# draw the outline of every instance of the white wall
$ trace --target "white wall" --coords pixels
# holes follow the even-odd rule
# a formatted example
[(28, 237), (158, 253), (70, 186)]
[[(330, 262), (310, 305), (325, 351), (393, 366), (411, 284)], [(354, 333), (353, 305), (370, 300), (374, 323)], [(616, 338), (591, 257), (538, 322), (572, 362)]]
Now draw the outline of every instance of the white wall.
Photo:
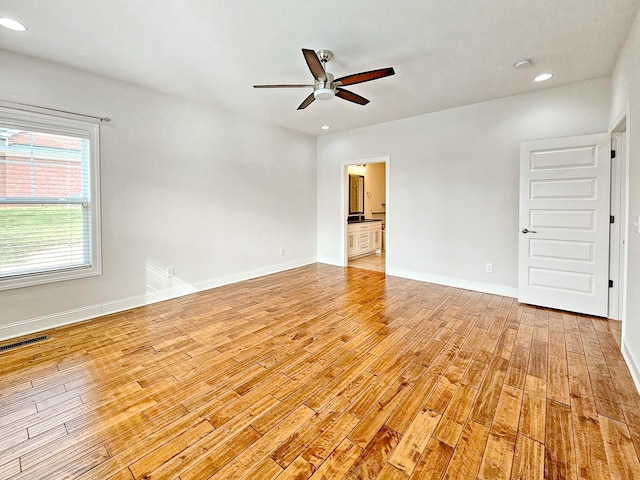
[(637, 295), (640, 290), (640, 235), (633, 223), (638, 221), (640, 213), (640, 13), (629, 35), (617, 63), (612, 76), (612, 104), (610, 120), (612, 122), (624, 113), (628, 114), (626, 123), (629, 166), (629, 223), (627, 269), (627, 291), (626, 314), (623, 320), (623, 352), (634, 378), (636, 385), (640, 390), (640, 300)]
[[(610, 103), (610, 84), (608, 78), (589, 81), (486, 102), (349, 131), (322, 136), (318, 140), (318, 257), (320, 261), (340, 265), (343, 248), (340, 239), (344, 221), (340, 204), (341, 163), (357, 160), (363, 164), (367, 158), (388, 155), (390, 159), (390, 187), (387, 193), (387, 252), (390, 274), (515, 296), (517, 283), (519, 148), (521, 142), (536, 139), (607, 131)], [(494, 274), (485, 273), (486, 262), (494, 263)]]
[[(111, 117), (114, 121), (100, 127), (101, 157), (103, 276), (0, 292), (0, 339), (171, 296), (316, 261), (316, 138), (222, 111), (35, 59), (1, 51), (0, 100), (30, 104)], [(166, 267), (175, 267), (175, 278), (168, 280), (165, 274)], [(285, 257), (278, 254), (281, 247), (285, 248)]]

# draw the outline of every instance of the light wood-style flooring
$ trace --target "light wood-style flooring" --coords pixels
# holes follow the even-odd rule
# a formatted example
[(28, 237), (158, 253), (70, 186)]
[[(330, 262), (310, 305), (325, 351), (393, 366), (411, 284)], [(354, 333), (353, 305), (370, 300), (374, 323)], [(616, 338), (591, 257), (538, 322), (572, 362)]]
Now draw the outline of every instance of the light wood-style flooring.
[(376, 271), (381, 272), (385, 272), (385, 252), (383, 251), (379, 253), (374, 253), (370, 255), (352, 260), (348, 261), (348, 266), (350, 267)]
[(238, 479), (504, 479), (640, 479), (640, 400), (619, 350), (620, 326), (618, 322), (521, 305), (513, 299), (391, 277), (378, 272), (316, 264), (49, 331), (49, 340), (0, 353), (0, 478), (25, 479)]

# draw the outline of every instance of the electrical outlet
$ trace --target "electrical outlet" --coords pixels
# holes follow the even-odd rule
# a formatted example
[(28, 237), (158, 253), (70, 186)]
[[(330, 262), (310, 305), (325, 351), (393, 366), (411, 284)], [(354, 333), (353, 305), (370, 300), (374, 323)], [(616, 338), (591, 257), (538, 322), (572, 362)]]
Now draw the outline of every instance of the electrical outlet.
[(486, 263), (486, 273), (493, 273), (493, 264), (489, 263)]
[(167, 267), (166, 274), (167, 278), (171, 278), (174, 277), (174, 267), (169, 267), (168, 269)]
[(280, 256), (285, 256), (285, 250), (284, 248), (280, 248)]

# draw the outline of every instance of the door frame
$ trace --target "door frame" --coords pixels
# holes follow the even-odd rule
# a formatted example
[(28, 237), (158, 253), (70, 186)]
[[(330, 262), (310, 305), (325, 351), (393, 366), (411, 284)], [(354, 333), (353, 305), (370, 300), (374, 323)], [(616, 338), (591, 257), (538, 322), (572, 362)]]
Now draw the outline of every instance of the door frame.
[(346, 192), (346, 188), (348, 176), (347, 170), (349, 166), (362, 164), (385, 163), (385, 196), (386, 200), (385, 211), (385, 273), (389, 271), (390, 257), (390, 238), (389, 234), (390, 204), (391, 193), (390, 184), (390, 156), (386, 155), (353, 160), (348, 160), (340, 162), (340, 202), (341, 208), (339, 209), (340, 233), (340, 239), (342, 247), (340, 250), (340, 265), (344, 267), (348, 266), (347, 243), (347, 227), (348, 205)]
[(609, 304), (609, 318), (625, 321), (626, 317), (627, 282), (627, 258), (629, 223), (628, 215), (629, 209), (629, 190), (628, 177), (629, 165), (627, 131), (628, 108), (626, 108), (612, 123), (609, 130), (612, 138), (612, 150), (616, 150), (616, 158), (612, 161), (611, 184), (611, 214), (615, 216), (615, 223), (611, 225), (611, 239), (616, 241), (610, 243), (610, 278), (614, 283), (614, 288), (610, 289)]

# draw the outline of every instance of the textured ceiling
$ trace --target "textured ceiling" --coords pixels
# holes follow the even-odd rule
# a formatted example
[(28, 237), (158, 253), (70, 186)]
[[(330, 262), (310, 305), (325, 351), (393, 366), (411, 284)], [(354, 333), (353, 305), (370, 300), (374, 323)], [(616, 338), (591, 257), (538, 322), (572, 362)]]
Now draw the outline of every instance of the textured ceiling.
[[(320, 125), (329, 124), (335, 132), (539, 89), (609, 75), (637, 12), (640, 0), (355, 0), (313, 2), (298, 0), (238, 0), (225, 2), (209, 0), (0, 0), (0, 16), (12, 17), (26, 24), (30, 30), (20, 34), (0, 28), (0, 48), (26, 54), (251, 116), (312, 135), (322, 134)], [(253, 83), (312, 83), (300, 48), (333, 50), (335, 56), (326, 69), (338, 76), (389, 66), (395, 67), (396, 75), (349, 88), (372, 101), (365, 107), (336, 99), (324, 102), (317, 101), (301, 112), (295, 109), (312, 90), (255, 90)], [(533, 76), (543, 70), (555, 73), (553, 79), (540, 85), (532, 82)], [(533, 67), (515, 71), (512, 63), (523, 58), (533, 58)]]

